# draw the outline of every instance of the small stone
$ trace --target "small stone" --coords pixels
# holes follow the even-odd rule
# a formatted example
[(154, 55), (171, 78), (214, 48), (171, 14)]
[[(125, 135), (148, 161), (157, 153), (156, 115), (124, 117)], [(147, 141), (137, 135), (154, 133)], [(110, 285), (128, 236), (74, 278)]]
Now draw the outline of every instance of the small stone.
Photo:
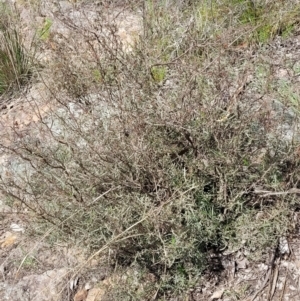
[(76, 293), (74, 297), (74, 301), (86, 301), (88, 293), (87, 290), (83, 289), (80, 290)]

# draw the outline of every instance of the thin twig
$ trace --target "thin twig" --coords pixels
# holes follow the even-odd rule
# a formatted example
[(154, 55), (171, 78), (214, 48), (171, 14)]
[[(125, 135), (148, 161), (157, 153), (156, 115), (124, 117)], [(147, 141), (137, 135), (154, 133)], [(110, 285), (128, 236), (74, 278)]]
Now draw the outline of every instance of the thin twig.
[(280, 195), (296, 194), (300, 194), (300, 189), (296, 188), (293, 188), (286, 191), (276, 192), (274, 192), (266, 190), (255, 189), (254, 192), (254, 193), (259, 194), (261, 194), (260, 197), (264, 197)]
[(268, 271), (262, 284), (258, 290), (255, 293), (250, 300), (250, 301), (254, 301), (261, 292), (263, 291), (267, 284), (270, 279), (272, 272), (276, 256), (277, 246), (273, 252), (269, 265)]
[(280, 261), (280, 257), (277, 263), (276, 261), (276, 265), (272, 276), (272, 283), (270, 280), (270, 287), (268, 297), (268, 301), (271, 301), (274, 295), (276, 289), (276, 285), (278, 278), (279, 271), (279, 267), (278, 265)]

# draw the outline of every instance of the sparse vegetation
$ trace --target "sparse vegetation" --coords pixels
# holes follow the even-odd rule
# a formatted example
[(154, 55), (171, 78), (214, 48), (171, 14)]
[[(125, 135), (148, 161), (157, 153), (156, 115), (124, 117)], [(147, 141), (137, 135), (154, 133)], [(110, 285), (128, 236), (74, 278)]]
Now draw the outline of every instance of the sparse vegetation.
[[(107, 39), (95, 30), (82, 31), (73, 25), (74, 35), (77, 29), (87, 41), (93, 35), (97, 43), (88, 43), (84, 58), (79, 56), (78, 60), (86, 60), (75, 67), (69, 58), (76, 52), (64, 54), (51, 71), (59, 81), (48, 87), (53, 94), (59, 110), (53, 109), (50, 117), (44, 117), (24, 139), (18, 139), (4, 149), (18, 158), (25, 166), (22, 172), (12, 169), (7, 177), (2, 176), (1, 190), (9, 200), (17, 201), (34, 213), (34, 226), (39, 225), (40, 234), (51, 225), (56, 229), (55, 240), (79, 240), (93, 253), (107, 255), (111, 264), (121, 268), (138, 265), (140, 274), (131, 278), (143, 279), (143, 275), (151, 272), (153, 286), (142, 291), (135, 285), (125, 284), (129, 300), (148, 300), (154, 296), (158, 300), (166, 300), (194, 288), (204, 271), (218, 271), (218, 265), (208, 254), (217, 254), (226, 249), (237, 250), (243, 248), (249, 250), (251, 259), (258, 259), (270, 248), (275, 246), (279, 237), (288, 232), (292, 213), (300, 204), (294, 193), (275, 194), (299, 187), (299, 133), (297, 127), (293, 127), (293, 139), (283, 139), (282, 126), (286, 110), (293, 106), (292, 124), (297, 124), (299, 116), (299, 99), (286, 83), (278, 83), (269, 70), (253, 54), (279, 34), (285, 37), (293, 33), (300, 19), (299, 4), (286, 1), (251, 1), (241, 0), (181, 2), (175, 5), (169, 1), (148, 1), (143, 2), (144, 33), (130, 53), (125, 53), (112, 25), (113, 39)], [(29, 63), (17, 33), (11, 23), (2, 23), (2, 31), (8, 50), (0, 52), (0, 89), (6, 89), (16, 82), (20, 85), (29, 73)], [(279, 113), (267, 103), (265, 96), (274, 93), (284, 113)], [(45, 40), (51, 24), (46, 22), (41, 38)], [(38, 135), (46, 137), (42, 143), (34, 143)], [(122, 292), (122, 287), (112, 299)]]
[(42, 41), (47, 41), (47, 39), (48, 39), (50, 35), (50, 31), (52, 24), (52, 23), (51, 19), (47, 18), (46, 18), (43, 25), (39, 30), (38, 32), (40, 39), (44, 40)]
[(30, 76), (32, 64), (32, 59), (26, 51), (23, 45), (23, 43), (19, 28), (17, 26), (17, 14), (7, 5), (0, 3), (0, 94), (1, 94), (16, 87), (20, 88), (27, 81)]

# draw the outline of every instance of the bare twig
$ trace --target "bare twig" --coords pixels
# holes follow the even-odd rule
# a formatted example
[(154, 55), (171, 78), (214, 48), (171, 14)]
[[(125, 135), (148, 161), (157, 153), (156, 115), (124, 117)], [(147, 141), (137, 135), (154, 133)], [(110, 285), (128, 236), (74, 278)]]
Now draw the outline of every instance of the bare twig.
[(296, 188), (292, 188), (292, 189), (285, 191), (278, 192), (274, 192), (266, 190), (255, 189), (253, 193), (260, 194), (260, 197), (264, 197), (273, 196), (281, 195), (296, 194), (300, 194), (300, 189)]
[(280, 258), (279, 258), (275, 265), (275, 266), (272, 277), (272, 281), (270, 281), (270, 287), (268, 297), (268, 301), (271, 301), (274, 295), (276, 288), (276, 286), (278, 278), (279, 270), (279, 265), (278, 267), (280, 260)]
[(272, 256), (270, 261), (268, 270), (264, 280), (261, 286), (260, 287), (254, 294), (250, 300), (250, 301), (254, 301), (257, 297), (265, 288), (271, 277), (274, 266), (275, 259), (276, 257), (277, 247), (276, 247), (272, 254)]

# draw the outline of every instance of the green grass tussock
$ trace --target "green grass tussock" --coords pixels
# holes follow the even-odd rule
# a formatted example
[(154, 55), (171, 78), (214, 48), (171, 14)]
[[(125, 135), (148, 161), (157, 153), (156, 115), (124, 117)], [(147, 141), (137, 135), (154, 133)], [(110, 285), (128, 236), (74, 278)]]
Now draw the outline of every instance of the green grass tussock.
[(1, 3), (0, 8), (0, 95), (14, 88), (19, 88), (27, 82), (31, 75), (32, 59), (24, 48), (22, 39), (19, 28), (17, 27), (18, 21), (18, 17), (16, 11), (12, 10), (10, 6)]

